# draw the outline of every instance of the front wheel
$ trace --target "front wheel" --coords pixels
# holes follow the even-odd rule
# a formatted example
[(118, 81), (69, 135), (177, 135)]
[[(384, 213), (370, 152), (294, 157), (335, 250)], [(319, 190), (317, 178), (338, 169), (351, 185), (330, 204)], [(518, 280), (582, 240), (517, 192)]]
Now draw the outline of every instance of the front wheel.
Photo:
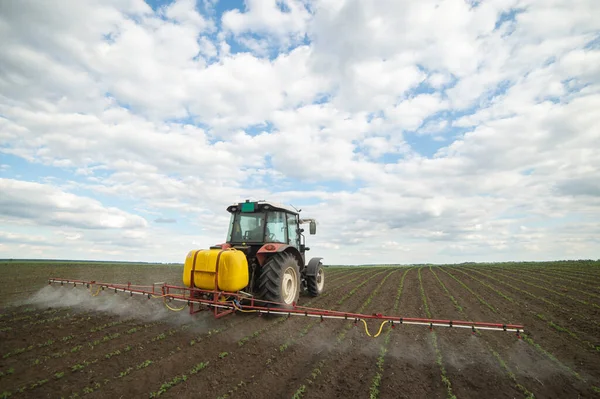
[(315, 297), (319, 295), (323, 292), (325, 279), (325, 275), (324, 270), (321, 263), (319, 263), (315, 272), (315, 276), (306, 276), (307, 286), (307, 290), (310, 296)]
[(260, 299), (271, 302), (275, 302), (286, 306), (290, 306), (298, 300), (300, 289), (300, 276), (298, 263), (293, 256), (283, 253), (278, 253), (271, 256), (265, 263), (261, 270), (259, 278), (259, 293)]

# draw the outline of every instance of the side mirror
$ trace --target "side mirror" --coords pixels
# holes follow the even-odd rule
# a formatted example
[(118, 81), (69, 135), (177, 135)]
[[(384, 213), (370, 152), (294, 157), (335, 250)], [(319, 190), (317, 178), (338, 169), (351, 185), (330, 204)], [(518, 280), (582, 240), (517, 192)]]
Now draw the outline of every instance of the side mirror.
[(314, 221), (310, 221), (310, 233), (311, 235), (315, 235), (316, 233), (316, 222)]

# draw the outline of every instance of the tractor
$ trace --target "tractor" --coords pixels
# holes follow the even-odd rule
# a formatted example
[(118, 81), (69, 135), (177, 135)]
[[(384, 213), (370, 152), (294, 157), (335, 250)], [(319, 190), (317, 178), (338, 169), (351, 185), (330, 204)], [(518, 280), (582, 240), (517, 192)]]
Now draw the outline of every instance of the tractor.
[(301, 292), (313, 297), (323, 293), (325, 276), (321, 258), (314, 257), (306, 264), (306, 251), (310, 250), (305, 244), (304, 229), (300, 226), (308, 222), (310, 235), (316, 234), (316, 221), (312, 219), (304, 219), (300, 217), (300, 211), (275, 202), (247, 200), (227, 206), (227, 211), (231, 214), (226, 242), (212, 247), (208, 250), (190, 251), (186, 259), (183, 278), (185, 286), (203, 289), (217, 289), (225, 291), (241, 291), (274, 305), (290, 306), (296, 303)]
[[(228, 206), (227, 210), (231, 215), (226, 242), (209, 248), (189, 251), (185, 260), (183, 272), (184, 287), (165, 283), (156, 283), (145, 286), (128, 283), (124, 284), (54, 278), (48, 280), (49, 284), (84, 286), (96, 297), (104, 290), (151, 298), (161, 298), (167, 308), (173, 311), (180, 311), (189, 306), (190, 315), (211, 308), (216, 319), (238, 311), (269, 315), (313, 317), (322, 319), (354, 320), (355, 325), (361, 319), (367, 336), (378, 337), (386, 324), (401, 325), (409, 324), (427, 326), (432, 330), (434, 326), (470, 329), (474, 335), (476, 330), (515, 331), (518, 338), (524, 329), (522, 325), (498, 323), (435, 319), (412, 318), (395, 315), (387, 316), (379, 313), (363, 314), (300, 306), (296, 303), (302, 290), (313, 297), (323, 293), (325, 277), (321, 258), (313, 258), (306, 264), (305, 254), (307, 250), (301, 224), (309, 223), (311, 236), (317, 233), (315, 219), (300, 218), (300, 211), (271, 201), (246, 201)], [(366, 320), (376, 319), (381, 322), (378, 332), (372, 335), (369, 331)], [(178, 302), (183, 305), (179, 308), (171, 307), (170, 302)]]

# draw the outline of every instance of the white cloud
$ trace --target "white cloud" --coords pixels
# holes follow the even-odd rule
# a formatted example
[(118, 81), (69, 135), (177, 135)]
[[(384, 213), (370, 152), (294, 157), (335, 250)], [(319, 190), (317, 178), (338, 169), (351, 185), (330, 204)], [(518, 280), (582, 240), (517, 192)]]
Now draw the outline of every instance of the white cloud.
[[(314, 253), (333, 263), (422, 262), (593, 256), (599, 248), (592, 225), (575, 221), (599, 219), (600, 162), (594, 152), (599, 141), (600, 55), (597, 44), (599, 3), (592, 0), (578, 2), (486, 1), (473, 5), (461, 0), (385, 1), (374, 4), (361, 1), (249, 1), (245, 10), (230, 10), (217, 22), (213, 2), (177, 1), (154, 12), (143, 0), (124, 2), (19, 2), (17, 6), (0, 3), (0, 116), (0, 154), (13, 154), (1, 162), (3, 194), (0, 198), (2, 221), (12, 229), (0, 237), (2, 254), (11, 255), (18, 244), (61, 257), (81, 256), (77, 246), (90, 246), (98, 257), (137, 257), (180, 260), (190, 246), (206, 246), (222, 240), (229, 217), (223, 209), (231, 202), (251, 198), (292, 202), (319, 219), (319, 236), (308, 238)], [(13, 161), (18, 156), (33, 165), (31, 172)], [(109, 198), (114, 208), (94, 198)]]
[(69, 226), (87, 229), (122, 229), (143, 228), (147, 226), (147, 222), (141, 217), (123, 212), (122, 210), (103, 206), (100, 202), (89, 198), (77, 196), (60, 190), (54, 187), (42, 184), (10, 179), (0, 179), (0, 190), (3, 194), (0, 200), (0, 215), (9, 220), (13, 220), (17, 223), (21, 222), (54, 226)]
[(404, 130), (415, 130), (420, 127), (426, 118), (448, 108), (448, 103), (438, 94), (420, 94), (414, 97), (401, 102), (397, 106), (386, 109), (386, 115), (390, 124), (397, 128)]
[(247, 33), (256, 34), (265, 34), (277, 44), (287, 46), (296, 42), (301, 41), (306, 32), (307, 27), (310, 17), (310, 13), (303, 1), (293, 0), (285, 0), (281, 1), (271, 0), (248, 0), (245, 2), (247, 9), (242, 13), (238, 9), (225, 12), (222, 17), (222, 23), (225, 30), (231, 32), (236, 35), (242, 35)]

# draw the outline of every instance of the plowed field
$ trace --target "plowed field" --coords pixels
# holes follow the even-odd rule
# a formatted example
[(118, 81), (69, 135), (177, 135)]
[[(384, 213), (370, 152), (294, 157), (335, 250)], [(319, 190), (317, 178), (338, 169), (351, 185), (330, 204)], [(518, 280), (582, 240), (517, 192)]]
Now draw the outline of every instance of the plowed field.
[[(144, 283), (162, 281), (180, 285), (182, 268), (173, 266), (0, 265), (0, 279), (11, 288), (0, 294), (0, 397), (44, 398), (105, 397), (142, 398), (154, 397), (251, 398), (519, 398), (600, 398), (600, 262), (559, 262), (549, 263), (398, 267), (326, 267), (326, 292), (318, 298), (301, 297), (300, 305), (369, 313), (382, 313), (406, 316), (525, 324), (526, 329), (520, 338), (509, 332), (481, 331), (475, 334), (465, 329), (403, 325), (392, 329), (386, 325), (378, 338), (368, 337), (362, 323), (298, 317), (289, 319), (240, 313), (216, 320), (207, 311), (194, 315), (166, 310), (161, 301), (104, 292), (98, 295), (83, 288), (45, 286), (47, 277), (90, 279), (98, 281)], [(368, 322), (371, 334), (379, 329), (379, 323)]]

